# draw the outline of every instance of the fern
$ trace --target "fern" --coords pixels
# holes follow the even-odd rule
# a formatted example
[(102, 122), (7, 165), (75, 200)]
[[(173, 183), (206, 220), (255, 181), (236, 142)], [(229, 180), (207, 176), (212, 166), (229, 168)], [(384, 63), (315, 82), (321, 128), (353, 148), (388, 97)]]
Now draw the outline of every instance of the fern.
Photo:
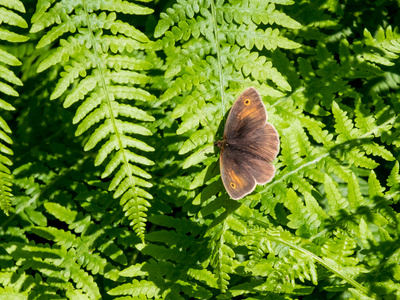
[[(154, 151), (153, 147), (133, 136), (148, 136), (152, 134), (141, 122), (155, 121), (153, 117), (140, 108), (141, 102), (154, 101), (155, 97), (142, 88), (150, 79), (143, 72), (151, 68), (151, 63), (141, 60), (139, 50), (155, 48), (145, 35), (133, 26), (118, 20), (115, 12), (106, 13), (101, 11), (111, 8), (110, 3), (97, 6), (90, 4), (82, 6), (64, 8), (58, 5), (48, 8), (42, 2), (33, 18), (32, 32), (37, 32), (47, 28), (51, 28), (38, 43), (39, 48), (59, 40), (60, 46), (52, 51), (47, 58), (42, 61), (38, 67), (39, 73), (56, 64), (62, 64), (64, 71), (50, 98), (55, 99), (64, 95), (64, 107), (68, 108), (78, 102), (83, 101), (77, 108), (73, 122), (79, 124), (75, 135), (91, 134), (84, 148), (86, 152), (98, 146), (95, 166), (106, 163), (102, 178), (114, 175), (109, 187), (114, 193), (114, 198), (120, 198), (126, 215), (132, 222), (132, 226), (139, 236), (144, 240), (144, 229), (147, 209), (150, 205), (149, 201), (153, 197), (144, 189), (152, 186), (147, 180), (151, 177), (140, 165), (148, 166), (154, 163), (142, 155), (137, 154), (138, 151)], [(115, 8), (128, 14), (149, 14), (153, 10), (133, 3), (122, 2)], [(66, 40), (62, 35), (69, 35)]]
[[(13, 155), (13, 152), (9, 146), (14, 142), (10, 136), (12, 132), (2, 113), (0, 116), (0, 207), (7, 216), (11, 207), (12, 195), (12, 176), (9, 168), (12, 164), (12, 160), (8, 157)], [(12, 111), (16, 109), (6, 100), (4, 100), (4, 96), (9, 96), (16, 97), (20, 94), (11, 86), (13, 85), (23, 86), (23, 82), (7, 67), (21, 65), (21, 61), (11, 53), (7, 52), (5, 48), (0, 47), (0, 90), (2, 97), (0, 100), (0, 110), (6, 111)], [(1, 15), (0, 40), (10, 43), (22, 43), (29, 39), (25, 36), (9, 30), (7, 28), (14, 30), (18, 27), (23, 28), (27, 28), (29, 24), (18, 14), (12, 10), (16, 10), (20, 13), (25, 13), (25, 9), (23, 3), (17, 1), (1, 4), (5, 7), (0, 7)]]
[[(0, 297), (12, 298), (121, 299), (300, 299), (399, 299), (398, 203), (399, 197), (399, 79), (398, 74), (399, 36), (395, 18), (400, 8), (392, 1), (367, 1), (361, 6), (323, 1), (195, 0), (160, 1), (137, 0), (84, 3), (38, 1), (30, 23), (19, 1), (2, 4), (2, 35), (0, 77), (10, 88), (0, 88), (4, 96), (1, 132), (2, 139), (0, 165), (6, 167), (7, 204), (11, 213), (3, 216), (0, 228)], [(249, 85), (257, 88), (266, 106), (268, 119), (279, 131), (281, 146), (275, 165), (277, 171), (274, 179), (239, 201), (230, 200), (223, 187), (218, 166), (218, 153), (212, 144), (221, 137), (229, 108), (236, 97)], [(30, 25), (29, 41), (23, 36), (24, 22)]]

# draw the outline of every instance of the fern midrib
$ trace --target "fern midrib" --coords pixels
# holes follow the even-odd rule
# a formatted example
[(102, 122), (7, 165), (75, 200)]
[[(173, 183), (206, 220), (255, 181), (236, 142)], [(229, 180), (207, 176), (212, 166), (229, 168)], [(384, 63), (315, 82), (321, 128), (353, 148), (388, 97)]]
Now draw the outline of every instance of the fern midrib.
[(220, 85), (220, 93), (222, 105), (222, 113), (223, 111), (222, 119), (225, 115), (225, 107), (224, 86), (224, 78), (222, 72), (222, 66), (220, 49), (219, 34), (217, 21), (216, 14), (216, 8), (214, 2), (215, 1), (211, 1), (211, 7), (213, 22), (214, 31), (215, 35), (215, 39), (216, 45), (215, 44), (217, 55), (218, 69)]
[[(92, 44), (95, 60), (99, 70), (99, 75), (101, 79), (102, 90), (103, 89), (105, 93), (105, 100), (110, 112), (110, 119), (113, 125), (113, 129), (118, 141), (119, 147), (119, 151), (122, 151), (122, 156), (123, 162), (125, 166), (129, 166), (129, 162), (125, 153), (121, 137), (121, 133), (119, 132), (113, 112), (111, 102), (107, 88), (107, 85), (105, 81), (105, 73), (96, 47), (97, 43), (95, 41), (90, 21), (89, 14), (87, 8), (87, 2), (83, 1), (87, 24), (90, 37)], [(139, 220), (139, 209), (137, 201), (137, 196), (135, 188), (135, 181), (133, 177), (129, 167), (126, 167), (127, 175), (131, 184), (133, 192), (135, 206), (136, 214)]]
[(376, 299), (380, 299), (379, 297), (361, 284), (352, 278), (348, 276), (342, 271), (337, 269), (335, 265), (331, 262), (323, 258), (321, 258), (313, 253), (303, 248), (278, 237), (272, 237), (270, 236), (269, 238), (278, 242), (286, 245), (298, 251), (307, 255), (308, 256), (312, 257), (313, 260), (319, 263), (339, 277), (342, 278), (366, 295), (370, 295)]
[(224, 255), (223, 246), (225, 243), (224, 235), (229, 228), (225, 219), (223, 222), (222, 230), (221, 228), (221, 233), (218, 246), (218, 271), (219, 271), (218, 275), (219, 279), (219, 287), (221, 291), (225, 290), (223, 272), (224, 274), (223, 265), (222, 259)]
[(278, 179), (274, 181), (265, 188), (262, 192), (264, 192), (272, 187), (277, 184), (284, 181), (287, 178), (292, 175), (309, 166), (317, 163), (324, 158), (330, 155), (330, 152), (328, 152), (322, 155), (321, 155), (313, 160), (301, 165), (297, 168), (285, 174), (281, 177)]

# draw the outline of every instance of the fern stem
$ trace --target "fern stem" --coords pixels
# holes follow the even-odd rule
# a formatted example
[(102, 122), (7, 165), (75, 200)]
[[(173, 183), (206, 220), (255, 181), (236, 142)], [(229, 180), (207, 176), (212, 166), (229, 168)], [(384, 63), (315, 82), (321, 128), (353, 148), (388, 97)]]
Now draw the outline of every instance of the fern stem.
[(222, 111), (223, 113), (222, 118), (224, 118), (225, 114), (225, 106), (224, 87), (225, 85), (223, 76), (222, 71), (221, 55), (220, 50), (219, 34), (217, 21), (216, 14), (216, 10), (214, 1), (211, 1), (211, 8), (213, 20), (213, 24), (215, 36), (215, 44), (217, 56), (218, 68), (218, 72), (220, 84), (220, 93), (222, 105)]
[(317, 163), (324, 158), (330, 155), (330, 153), (328, 152), (318, 157), (313, 160), (301, 165), (297, 168), (292, 171), (287, 173), (267, 186), (262, 192), (264, 192), (275, 185), (275, 184), (279, 183), (283, 181), (288, 177), (299, 172), (301, 170), (309, 166)]
[[(287, 173), (278, 179), (269, 184), (262, 192), (266, 191), (278, 183), (282, 182), (283, 181), (287, 178), (294, 174), (298, 173), (301, 170), (309, 166), (317, 163), (324, 158), (330, 155), (330, 152), (328, 152), (310, 161)], [(374, 136), (374, 132), (379, 131), (380, 128), (383, 128), (389, 124), (395, 121), (396, 117), (395, 116), (383, 123), (378, 126), (371, 131), (364, 134), (360, 136), (360, 139), (362, 139)]]
[[(89, 16), (89, 13), (87, 9), (87, 2), (83, 0), (86, 15), (86, 19), (88, 27), (88, 29), (92, 44), (92, 47), (97, 66), (100, 74), (102, 89), (104, 90), (104, 96), (108, 107), (110, 112), (110, 118), (113, 125), (114, 132), (117, 136), (120, 149), (123, 149), (123, 147), (118, 129), (116, 126), (115, 118), (112, 112), (113, 110), (111, 105), (111, 101), (109, 97), (109, 94), (107, 90), (107, 85), (105, 81), (105, 78), (104, 69), (97, 50), (92, 28)], [(123, 155), (124, 163), (127, 164), (127, 160), (125, 155)]]
[(223, 221), (223, 226), (222, 226), (220, 238), (218, 242), (218, 259), (217, 264), (218, 262), (217, 269), (218, 267), (219, 286), (220, 290), (224, 292), (226, 291), (226, 287), (224, 283), (223, 257), (224, 255), (223, 251), (223, 247), (225, 243), (224, 235), (228, 229), (229, 228), (227, 224), (226, 220)]

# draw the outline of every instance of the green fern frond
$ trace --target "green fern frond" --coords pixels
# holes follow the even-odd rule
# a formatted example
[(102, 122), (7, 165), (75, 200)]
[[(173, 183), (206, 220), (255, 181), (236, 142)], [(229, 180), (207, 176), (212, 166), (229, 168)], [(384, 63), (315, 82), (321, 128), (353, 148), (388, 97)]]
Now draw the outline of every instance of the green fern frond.
[(139, 281), (135, 279), (130, 283), (123, 284), (108, 291), (108, 294), (116, 296), (119, 295), (129, 295), (135, 297), (142, 295), (144, 295), (148, 298), (156, 298), (161, 296), (161, 290), (159, 286), (154, 282), (143, 280)]
[(325, 221), (327, 217), (326, 213), (320, 208), (315, 199), (308, 193), (304, 193), (305, 203), (305, 207), (300, 199), (293, 190), (289, 189), (287, 197), (285, 202), (285, 206), (291, 211), (291, 214), (286, 217), (290, 220), (288, 221), (287, 226), (297, 230), (296, 232), (298, 236), (307, 237), (317, 234), (322, 225)]
[(61, 247), (72, 250), (74, 254), (75, 258), (74, 258), (80, 266), (93, 274), (100, 274), (109, 279), (118, 280), (118, 271), (109, 263), (97, 253), (92, 253), (91, 248), (94, 239), (98, 237), (98, 235), (89, 237), (78, 238), (71, 234), (55, 228), (49, 227), (37, 227), (32, 229), (32, 232), (42, 237), (55, 242)]
[[(8, 157), (4, 155), (0, 155), (0, 207), (7, 216), (11, 207), (12, 191), (12, 177), (9, 168), (12, 164), (12, 161)], [(1, 140), (8, 144), (12, 144), (12, 140), (7, 134), (11, 134), (11, 131), (4, 119), (0, 117), (0, 136)], [(13, 153), (11, 149), (2, 143), (0, 145), (0, 152), (7, 155), (12, 155)]]
[(399, 163), (397, 160), (387, 180), (387, 183), (390, 188), (391, 189), (387, 192), (387, 196), (390, 198), (395, 202), (397, 202), (399, 198), (400, 184), (400, 180)]
[(352, 257), (357, 247), (356, 241), (341, 232), (337, 231), (334, 235), (339, 238), (332, 239), (328, 241), (323, 245), (322, 250), (323, 255), (327, 257), (336, 264), (341, 265), (341, 271), (350, 276), (355, 276), (365, 271), (357, 267), (359, 261), (356, 257)]
[[(336, 122), (335, 126), (339, 134), (337, 138), (337, 143), (342, 143), (356, 140), (359, 138), (363, 137), (361, 133), (348, 118), (345, 112), (341, 111), (338, 105), (334, 101), (333, 106), (333, 112)], [(365, 156), (365, 152), (361, 152), (359, 148), (352, 148), (347, 150), (346, 159), (350, 161), (350, 163), (372, 169), (376, 167), (377, 163), (371, 159)], [(383, 147), (379, 146), (375, 143), (362, 143), (361, 146), (367, 154), (372, 154), (376, 156), (380, 156), (389, 161), (394, 159), (393, 155)], [(375, 128), (371, 128), (374, 120), (372, 117), (366, 119), (361, 116), (362, 112), (356, 111), (358, 115), (357, 121), (358, 121), (357, 125), (361, 127), (360, 129), (364, 131), (364, 136), (367, 137), (371, 136), (371, 132), (375, 134), (376, 130)]]
[[(19, 243), (9, 243), (5, 248), (8, 253), (17, 261), (21, 263), (25, 263), (30, 266), (33, 270), (42, 271), (46, 276), (50, 278), (49, 283), (59, 288), (74, 288), (69, 281), (70, 279), (75, 283), (77, 287), (81, 289), (89, 299), (100, 299), (100, 294), (99, 289), (92, 276), (83, 270), (77, 263), (78, 258), (74, 250), (66, 251), (66, 249), (56, 247), (52, 248), (47, 245), (26, 245)], [(58, 278), (57, 282), (51, 278)], [(59, 258), (63, 256), (63, 260)], [(53, 268), (49, 266), (53, 264)]]
[(205, 269), (198, 269), (190, 268), (188, 271), (188, 275), (189, 277), (197, 280), (198, 281), (203, 283), (212, 288), (218, 289), (218, 284), (216, 276), (212, 273), (212, 272)]
[[(95, 259), (100, 259), (97, 254), (90, 254), (88, 248), (96, 246), (96, 240), (101, 238), (104, 234), (103, 230), (98, 230), (95, 234), (91, 234), (89, 230), (93, 230), (93, 225), (88, 215), (85, 217), (71, 210), (65, 208), (58, 204), (49, 202), (45, 204), (47, 211), (53, 215), (59, 220), (67, 223), (69, 228), (73, 230), (77, 233), (82, 233), (81, 237), (79, 238), (68, 232), (53, 228), (44, 228), (38, 227), (33, 229), (36, 234), (53, 241), (62, 246), (68, 249), (72, 247), (79, 250), (81, 253), (79, 254), (81, 258), (80, 263), (84, 264), (84, 262), (93, 266), (90, 268), (102, 268), (101, 274), (104, 274), (105, 270), (109, 273), (106, 277), (114, 276), (115, 270), (103, 260), (95, 263)], [(111, 259), (123, 264), (126, 264), (126, 258), (123, 254), (123, 251), (116, 246), (110, 239), (107, 244), (108, 250), (114, 249), (110, 254)], [(100, 248), (100, 251), (106, 252), (106, 248)], [(104, 254), (108, 256), (105, 252)]]
[[(244, 48), (241, 48), (235, 45), (231, 48), (225, 50), (229, 50), (229, 54), (227, 53), (227, 57), (236, 58), (234, 59), (229, 59), (238, 71), (242, 71), (245, 78), (251, 74), (253, 78), (261, 82), (261, 81), (266, 79), (270, 80), (283, 89), (290, 92), (292, 88), (285, 78), (273, 65), (271, 61), (267, 59), (267, 57), (260, 55), (256, 52), (251, 52)], [(284, 95), (275, 89), (271, 88), (268, 90), (268, 94), (274, 97), (280, 97)]]
[[(32, 32), (37, 32), (47, 28), (51, 29), (39, 40), (38, 47), (43, 47), (59, 40), (60, 46), (51, 52), (41, 63), (38, 68), (39, 73), (56, 64), (62, 64), (64, 68), (59, 81), (52, 94), (51, 100), (65, 95), (64, 107), (68, 108), (78, 102), (82, 102), (75, 112), (74, 123), (80, 123), (75, 135), (87, 133), (91, 136), (84, 146), (85, 152), (100, 146), (95, 162), (95, 166), (107, 161), (102, 177), (115, 176), (110, 186), (115, 198), (121, 198), (121, 204), (136, 233), (144, 240), (146, 213), (152, 196), (143, 189), (153, 186), (148, 181), (151, 175), (138, 165), (147, 166), (154, 164), (150, 159), (136, 153), (154, 151), (147, 143), (132, 136), (143, 135), (148, 136), (152, 134), (141, 122), (151, 122), (155, 119), (140, 108), (142, 102), (155, 101), (155, 97), (145, 90), (150, 78), (143, 72), (151, 68), (149, 62), (141, 59), (138, 51), (154, 48), (154, 44), (140, 30), (129, 24), (118, 20), (115, 12), (107, 13), (101, 10), (113, 10), (127, 14), (139, 15), (152, 13), (151, 9), (137, 4), (117, 1), (113, 5), (104, 3), (97, 5), (89, 4), (83, 7), (64, 7), (57, 5), (50, 7), (43, 3), (39, 6), (33, 18)], [(61, 38), (67, 35), (67, 39)]]
[[(209, 231), (206, 236), (211, 235), (211, 251), (210, 264), (214, 269), (218, 280), (217, 280), (220, 291), (226, 291), (228, 287), (230, 276), (229, 274), (233, 272), (234, 268), (238, 266), (238, 262), (234, 258), (235, 255), (232, 246), (238, 243), (234, 234), (230, 231), (231, 227), (233, 228), (237, 227), (237, 223), (232, 216), (228, 215), (225, 219), (221, 220), (221, 223), (216, 226)], [(240, 229), (243, 226), (239, 226)]]
[(341, 143), (349, 141), (354, 139), (360, 135), (352, 122), (349, 119), (344, 111), (342, 111), (336, 102), (333, 102), (332, 110), (335, 120), (336, 125), (335, 126), (336, 130), (339, 134), (337, 138), (337, 143)]
[(349, 177), (348, 192), (348, 199), (350, 207), (352, 212), (356, 212), (359, 208), (367, 205), (367, 204), (361, 192), (360, 186), (357, 178), (355, 174), (353, 173), (352, 172), (350, 179)]
[[(7, 216), (11, 208), (11, 201), (13, 196), (12, 191), (12, 184), (13, 178), (9, 169), (12, 164), (12, 160), (8, 157), (13, 156), (13, 152), (9, 146), (14, 142), (10, 136), (12, 132), (3, 115), (0, 118), (0, 208)], [(30, 38), (4, 28), (8, 25), (10, 29), (14, 27), (27, 28), (28, 24), (20, 15), (13, 11), (13, 9), (25, 14), (25, 9), (23, 3), (19, 1), (13, 1), (6, 3), (1, 3), (0, 11), (1, 19), (0, 23), (3, 27), (0, 27), (0, 40), (11, 43), (18, 43), (25, 42)], [(22, 82), (13, 72), (3, 65), (0, 65), (0, 93), (10, 96), (17, 97), (19, 96), (18, 92), (11, 85), (23, 86)], [(22, 64), (15, 56), (0, 48), (0, 62), (8, 66), (18, 66)], [(0, 110), (11, 111), (16, 110), (13, 106), (5, 100), (0, 97)]]
[[(176, 298), (182, 298), (182, 295), (186, 295), (190, 298), (209, 299), (212, 294), (207, 289), (202, 286), (205, 283), (215, 287), (217, 287), (215, 276), (210, 271), (188, 268), (185, 266), (182, 270), (178, 270), (181, 264), (175, 265), (174, 262), (162, 260), (158, 262), (151, 260), (142, 264), (135, 264), (120, 272), (120, 275), (128, 277), (138, 277), (149, 276), (153, 269), (157, 271), (157, 281), (159, 288), (162, 281), (162, 289), (165, 296)], [(113, 289), (112, 293), (117, 292), (117, 289)], [(171, 272), (171, 269), (175, 269), (177, 272)], [(130, 287), (129, 283), (123, 287)], [(170, 245), (175, 243), (170, 241)], [(184, 269), (188, 271), (186, 275)], [(123, 292), (120, 288), (118, 292)], [(152, 254), (149, 251), (148, 254)]]
[(372, 170), (369, 177), (368, 178), (369, 196), (372, 200), (375, 197), (383, 197), (384, 195), (384, 189), (377, 178), (376, 173), (373, 171)]
[(376, 39), (373, 38), (370, 32), (366, 28), (364, 31), (364, 41), (366, 48), (362, 55), (365, 60), (370, 62), (388, 66), (392, 66), (394, 63), (390, 61), (393, 60), (398, 59), (398, 55), (400, 52), (400, 48), (398, 44), (400, 40), (400, 36), (397, 31), (397, 27), (393, 32), (390, 26), (386, 28), (386, 32), (383, 28), (379, 28)]
[[(295, 278), (299, 278), (301, 281), (308, 280), (314, 282), (318, 281), (315, 262), (308, 256), (300, 253), (294, 248), (288, 247), (287, 243), (283, 244), (278, 242), (279, 239), (290, 241), (296, 246), (301, 240), (293, 237), (289, 237), (287, 232), (285, 233), (280, 230), (276, 230), (272, 232), (268, 232), (261, 228), (255, 229), (254, 240), (258, 242), (251, 247), (258, 252), (256, 260), (252, 260), (246, 267), (246, 270), (256, 276), (261, 276), (266, 278), (272, 292), (291, 292), (294, 287)], [(267, 258), (261, 258), (265, 253), (271, 253)], [(284, 258), (280, 260), (278, 257)]]
[(65, 222), (71, 226), (71, 229), (74, 229), (77, 233), (81, 233), (87, 230), (91, 224), (90, 223), (90, 216), (88, 215), (85, 217), (82, 215), (61, 206), (61, 205), (54, 203), (46, 203), (45, 206), (49, 212), (55, 216), (58, 220)]

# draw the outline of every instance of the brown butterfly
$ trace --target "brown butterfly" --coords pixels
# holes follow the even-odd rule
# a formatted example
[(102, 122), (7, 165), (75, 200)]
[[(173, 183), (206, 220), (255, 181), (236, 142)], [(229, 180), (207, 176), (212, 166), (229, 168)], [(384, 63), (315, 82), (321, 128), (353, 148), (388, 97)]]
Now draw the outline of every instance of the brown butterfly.
[(226, 190), (231, 198), (236, 200), (242, 198), (253, 191), (257, 184), (264, 184), (272, 180), (275, 174), (275, 167), (271, 163), (276, 157), (279, 151), (279, 136), (277, 131), (273, 125), (267, 122), (267, 115), (265, 107), (258, 92), (255, 88), (251, 87), (245, 90), (238, 98), (233, 105), (227, 119), (224, 130), (223, 140), (215, 142), (214, 145), (220, 147), (220, 169), (222, 180)]

